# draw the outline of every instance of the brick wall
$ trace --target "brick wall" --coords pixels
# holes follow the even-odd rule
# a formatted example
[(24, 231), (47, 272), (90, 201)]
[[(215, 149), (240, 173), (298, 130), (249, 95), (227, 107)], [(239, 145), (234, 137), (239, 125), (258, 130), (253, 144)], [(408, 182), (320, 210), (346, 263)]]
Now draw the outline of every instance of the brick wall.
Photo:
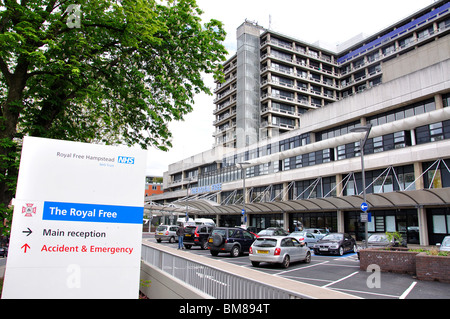
[(401, 273), (416, 274), (416, 262), (415, 257), (419, 252), (409, 252), (407, 248), (396, 248), (395, 251), (386, 250), (382, 249), (364, 249), (360, 251), (360, 269), (366, 271), (368, 266), (372, 264), (377, 264), (382, 272), (390, 272)]
[(421, 253), (416, 256), (416, 262), (417, 278), (420, 280), (435, 280), (450, 283), (450, 256), (432, 256), (425, 253)]

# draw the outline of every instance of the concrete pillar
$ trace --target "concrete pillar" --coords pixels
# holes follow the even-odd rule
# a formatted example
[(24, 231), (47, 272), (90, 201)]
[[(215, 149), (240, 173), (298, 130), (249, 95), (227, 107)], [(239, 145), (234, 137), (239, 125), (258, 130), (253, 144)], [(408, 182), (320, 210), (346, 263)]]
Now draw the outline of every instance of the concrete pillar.
[(427, 246), (429, 245), (429, 241), (428, 230), (427, 222), (426, 209), (422, 207), (424, 206), (420, 206), (417, 208), (419, 227), (419, 235), (420, 245)]
[(282, 213), (283, 215), (284, 229), (291, 232), (294, 230), (289, 230), (289, 217), (287, 212), (284, 212)]
[(220, 214), (216, 214), (216, 226), (220, 226), (220, 217), (221, 215)]
[[(344, 212), (340, 210), (338, 210), (337, 213), (337, 228), (338, 226), (337, 232), (344, 232), (345, 227)], [(332, 231), (334, 231), (333, 229)]]
[(343, 189), (342, 176), (342, 174), (337, 174), (335, 178), (336, 178), (336, 196), (338, 196), (342, 193)]
[(423, 175), (421, 178), (417, 178), (423, 173), (422, 164), (421, 162), (415, 162), (414, 165), (414, 172), (416, 180), (415, 183), (415, 187), (417, 190), (422, 189), (424, 189), (424, 184)]
[(442, 96), (441, 94), (436, 94), (434, 97), (435, 100), (436, 110), (441, 109), (443, 109), (444, 108)]

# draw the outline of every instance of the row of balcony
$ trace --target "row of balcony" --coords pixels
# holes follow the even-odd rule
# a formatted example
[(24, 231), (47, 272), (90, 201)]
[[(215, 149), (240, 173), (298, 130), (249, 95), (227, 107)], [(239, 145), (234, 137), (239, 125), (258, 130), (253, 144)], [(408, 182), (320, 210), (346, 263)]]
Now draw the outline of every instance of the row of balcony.
[(289, 45), (282, 42), (280, 42), (276, 39), (266, 39), (265, 41), (261, 42), (260, 47), (262, 48), (267, 45), (271, 45), (277, 47), (290, 50), (294, 52), (298, 53), (326, 62), (335, 66), (339, 65), (333, 61), (335, 60), (330, 56), (326, 56), (328, 55), (323, 56), (320, 52), (317, 52), (313, 50), (307, 49), (302, 48), (304, 47), (299, 47), (292, 45), (294, 44)]

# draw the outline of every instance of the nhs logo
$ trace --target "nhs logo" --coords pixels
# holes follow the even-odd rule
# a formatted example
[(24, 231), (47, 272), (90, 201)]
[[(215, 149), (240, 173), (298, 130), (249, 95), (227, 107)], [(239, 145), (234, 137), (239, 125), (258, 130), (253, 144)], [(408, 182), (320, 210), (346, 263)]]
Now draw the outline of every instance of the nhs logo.
[(118, 157), (118, 163), (125, 164), (134, 164), (135, 162), (135, 157), (119, 156)]

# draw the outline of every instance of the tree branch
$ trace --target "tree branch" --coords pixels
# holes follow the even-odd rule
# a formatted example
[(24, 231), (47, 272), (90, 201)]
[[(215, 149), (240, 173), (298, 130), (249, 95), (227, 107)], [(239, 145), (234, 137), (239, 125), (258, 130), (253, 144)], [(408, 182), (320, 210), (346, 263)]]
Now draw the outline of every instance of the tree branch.
[(0, 57), (0, 70), (5, 78), (7, 85), (10, 86), (11, 84), (11, 77), (12, 75), (9, 70), (7, 65), (4, 61), (2, 57)]

